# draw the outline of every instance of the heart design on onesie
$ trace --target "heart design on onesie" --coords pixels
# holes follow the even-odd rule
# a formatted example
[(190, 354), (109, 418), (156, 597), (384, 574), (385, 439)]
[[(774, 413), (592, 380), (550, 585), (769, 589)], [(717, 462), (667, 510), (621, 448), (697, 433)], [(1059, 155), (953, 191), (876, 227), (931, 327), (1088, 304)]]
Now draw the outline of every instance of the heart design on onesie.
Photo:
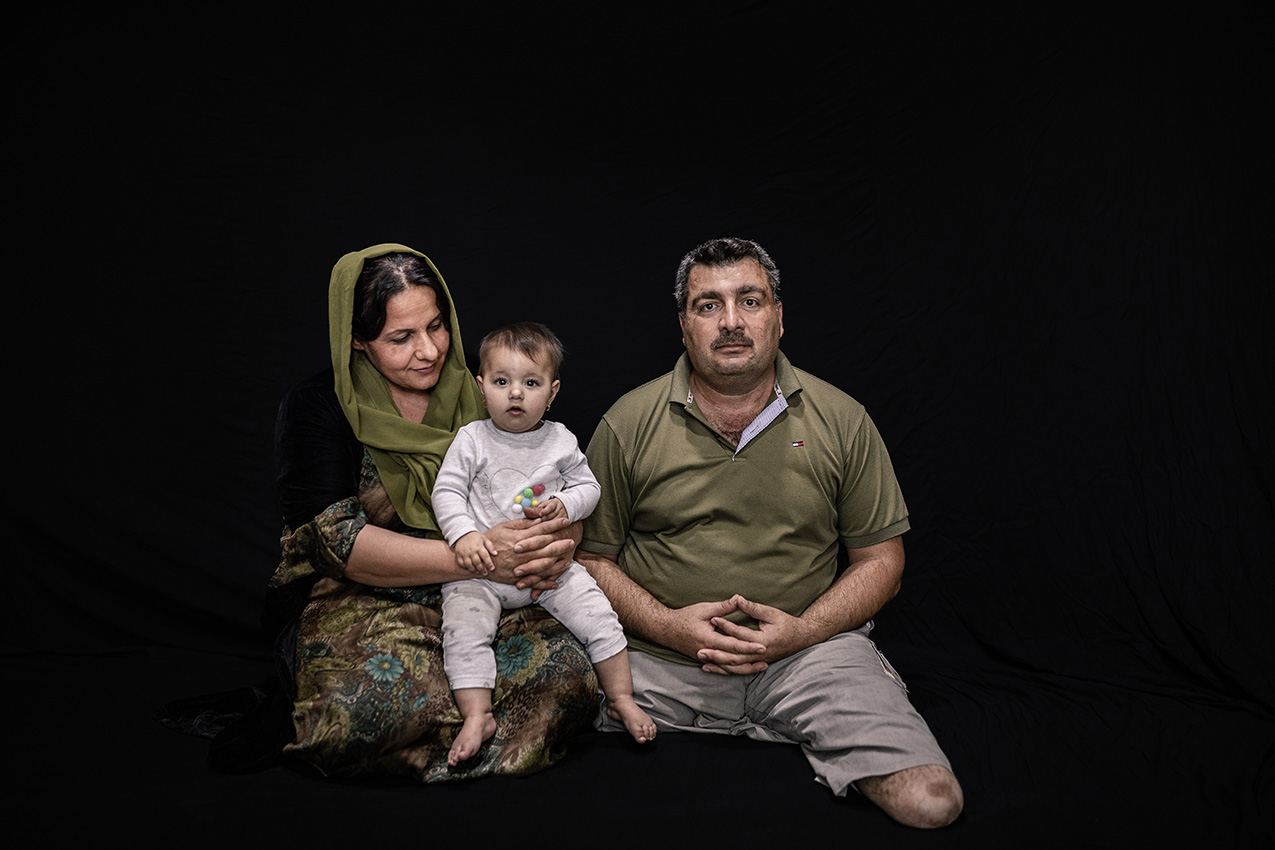
[(529, 472), (506, 468), (498, 470), (490, 475), (488, 481), (490, 490), (486, 495), (498, 512), (511, 518), (518, 518), (524, 516), (522, 505), (515, 503), (515, 498), (527, 488), (544, 489), (534, 497), (541, 502), (561, 490), (562, 480), (555, 466), (545, 464)]

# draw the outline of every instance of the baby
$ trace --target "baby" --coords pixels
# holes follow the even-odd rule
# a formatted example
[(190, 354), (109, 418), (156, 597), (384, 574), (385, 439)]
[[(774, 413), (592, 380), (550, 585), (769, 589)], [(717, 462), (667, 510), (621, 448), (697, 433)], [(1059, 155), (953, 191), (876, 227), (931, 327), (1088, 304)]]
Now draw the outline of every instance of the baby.
[[(589, 514), (597, 505), (601, 491), (574, 436), (561, 424), (541, 420), (559, 390), (558, 370), (564, 355), (562, 344), (549, 328), (537, 323), (517, 323), (490, 333), (481, 343), (478, 382), (491, 417), (460, 428), (440, 468), (432, 495), (434, 511), (442, 533), (454, 549), (456, 564), (478, 578), (443, 584), (444, 668), (464, 722), (448, 754), (452, 767), (475, 755), (484, 741), (497, 731), (491, 703), (497, 668), (492, 644), (501, 610), (532, 605), (531, 591), (481, 578), (492, 571), (495, 549), (482, 532), (503, 520), (524, 516), (548, 520), (565, 516), (575, 523)], [(655, 722), (635, 703), (624, 633), (606, 597), (582, 565), (573, 562), (557, 580), (558, 588), (542, 592), (535, 601), (560, 621), (584, 644), (605, 695), (608, 715), (623, 724), (637, 742), (644, 743), (656, 736)]]

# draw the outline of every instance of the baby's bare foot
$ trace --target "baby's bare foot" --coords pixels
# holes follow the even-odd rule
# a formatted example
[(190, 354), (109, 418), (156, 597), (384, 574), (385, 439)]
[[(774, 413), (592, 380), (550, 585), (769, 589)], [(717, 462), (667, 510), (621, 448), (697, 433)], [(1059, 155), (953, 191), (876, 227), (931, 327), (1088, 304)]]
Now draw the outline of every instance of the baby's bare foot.
[(448, 759), (449, 765), (454, 766), (474, 756), (484, 741), (493, 736), (496, 730), (496, 722), (492, 713), (488, 712), (471, 716), (466, 718), (462, 727), (458, 733), (449, 752)]
[(607, 700), (607, 712), (612, 719), (623, 723), (633, 738), (639, 743), (645, 743), (655, 738), (657, 730), (654, 722), (648, 714), (639, 707), (631, 696)]

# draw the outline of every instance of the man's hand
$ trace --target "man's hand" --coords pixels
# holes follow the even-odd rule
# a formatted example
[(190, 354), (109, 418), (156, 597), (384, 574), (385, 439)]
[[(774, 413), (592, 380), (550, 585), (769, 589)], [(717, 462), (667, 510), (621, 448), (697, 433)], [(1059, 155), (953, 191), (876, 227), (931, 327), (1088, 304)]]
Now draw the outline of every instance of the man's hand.
[(734, 639), (761, 647), (758, 653), (748, 656), (722, 652), (706, 647), (697, 654), (707, 672), (726, 674), (748, 674), (764, 670), (768, 663), (786, 658), (814, 644), (819, 640), (804, 621), (779, 609), (749, 600), (737, 594), (726, 603), (757, 620), (759, 628), (755, 630), (732, 622), (719, 615), (711, 619), (710, 624), (717, 631)]
[[(665, 646), (690, 658), (700, 660), (703, 671), (721, 675), (745, 675), (765, 670), (769, 661), (779, 660), (816, 641), (802, 642), (806, 630), (801, 621), (776, 609), (755, 603), (738, 595), (726, 600), (693, 604), (676, 610), (666, 607), (624, 573), (613, 556), (584, 551), (578, 557), (606, 594), (626, 630), (646, 640)], [(757, 620), (764, 630), (759, 631), (735, 624), (724, 618), (738, 609)]]
[[(767, 647), (758, 640), (758, 632), (731, 623), (723, 618), (738, 609), (737, 597), (717, 602), (695, 604), (668, 612), (668, 628), (662, 631), (664, 637), (660, 642), (690, 657), (701, 661), (706, 672), (721, 674), (743, 674), (759, 672), (767, 667), (763, 657)], [(719, 627), (723, 623), (729, 626), (729, 630)]]

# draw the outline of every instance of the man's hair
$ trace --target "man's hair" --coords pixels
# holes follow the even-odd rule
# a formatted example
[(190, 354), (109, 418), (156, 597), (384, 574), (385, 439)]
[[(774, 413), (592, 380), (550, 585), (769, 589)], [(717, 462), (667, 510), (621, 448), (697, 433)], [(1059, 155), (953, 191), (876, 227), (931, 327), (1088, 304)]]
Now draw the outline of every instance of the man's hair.
[(565, 355), (565, 348), (557, 336), (545, 325), (535, 322), (517, 322), (497, 329), (487, 334), (479, 345), (479, 373), (484, 375), (489, 353), (495, 348), (505, 348), (519, 352), (549, 370), (553, 378), (557, 380), (560, 367)]
[(673, 294), (677, 305), (678, 312), (684, 314), (687, 307), (687, 290), (690, 271), (696, 265), (715, 267), (729, 266), (747, 259), (752, 259), (758, 262), (766, 273), (771, 286), (774, 305), (780, 304), (780, 276), (778, 268), (764, 249), (755, 242), (741, 238), (727, 237), (704, 242), (686, 254), (679, 265)]

